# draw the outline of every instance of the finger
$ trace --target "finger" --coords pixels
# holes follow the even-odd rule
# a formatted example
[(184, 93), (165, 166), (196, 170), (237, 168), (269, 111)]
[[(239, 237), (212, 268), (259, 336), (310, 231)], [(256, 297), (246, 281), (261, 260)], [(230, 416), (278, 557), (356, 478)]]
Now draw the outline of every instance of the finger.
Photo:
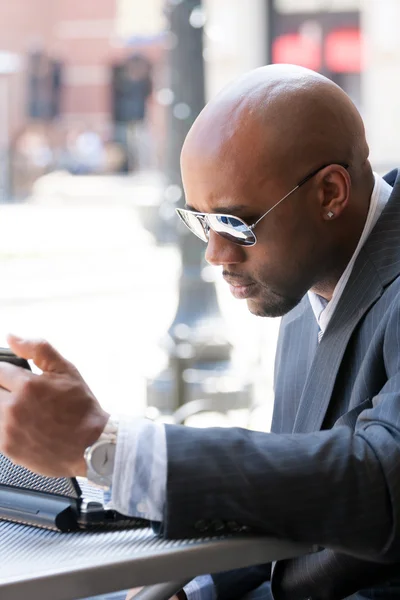
[(21, 385), (23, 383), (35, 375), (30, 371), (22, 367), (20, 367), (4, 361), (0, 361), (0, 402), (7, 400), (8, 393), (4, 390), (13, 391), (18, 389)]
[(64, 372), (68, 370), (71, 364), (46, 340), (38, 339), (24, 339), (9, 333), (7, 337), (7, 341), (12, 351), (19, 356), (26, 359), (32, 359), (36, 366), (44, 372)]

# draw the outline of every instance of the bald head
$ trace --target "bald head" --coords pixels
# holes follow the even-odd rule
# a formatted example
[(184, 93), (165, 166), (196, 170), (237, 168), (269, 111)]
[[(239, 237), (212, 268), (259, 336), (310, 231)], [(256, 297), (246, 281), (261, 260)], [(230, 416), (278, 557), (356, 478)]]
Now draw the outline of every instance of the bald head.
[(234, 171), (244, 162), (253, 169), (262, 169), (264, 176), (287, 176), (288, 169), (294, 169), (299, 176), (312, 167), (333, 162), (345, 162), (351, 165), (355, 176), (366, 168), (369, 153), (362, 120), (355, 106), (341, 88), (328, 79), (308, 69), (291, 65), (270, 65), (247, 73), (226, 88), (209, 103), (198, 117), (187, 137), (182, 152), (182, 167), (193, 156), (201, 154), (203, 160), (224, 155)]
[(185, 141), (181, 156), (182, 175), (187, 203), (192, 210), (202, 213), (226, 213), (238, 217), (253, 227), (258, 242), (247, 250), (209, 230), (206, 258), (212, 265), (222, 265), (226, 278), (233, 283), (242, 284), (241, 293), (245, 293), (251, 311), (260, 315), (282, 315), (296, 305), (307, 291), (312, 289), (329, 300), (338, 281), (356, 247), (366, 220), (374, 179), (368, 159), (369, 152), (362, 120), (355, 106), (344, 92), (330, 80), (310, 70), (290, 65), (270, 65), (250, 72), (228, 86), (205, 107), (193, 125)]

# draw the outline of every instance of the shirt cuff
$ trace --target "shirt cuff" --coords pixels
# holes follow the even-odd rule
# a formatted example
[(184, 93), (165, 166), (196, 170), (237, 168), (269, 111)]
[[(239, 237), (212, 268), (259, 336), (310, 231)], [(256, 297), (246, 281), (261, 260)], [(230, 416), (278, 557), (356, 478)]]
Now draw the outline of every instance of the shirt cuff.
[(186, 595), (188, 600), (216, 600), (216, 592), (212, 577), (209, 575), (204, 575), (195, 578), (186, 585), (183, 589)]
[(121, 514), (156, 521), (162, 521), (166, 495), (167, 467), (167, 450), (166, 437), (164, 425), (142, 418), (124, 416), (119, 418), (119, 425), (111, 493), (111, 506)]

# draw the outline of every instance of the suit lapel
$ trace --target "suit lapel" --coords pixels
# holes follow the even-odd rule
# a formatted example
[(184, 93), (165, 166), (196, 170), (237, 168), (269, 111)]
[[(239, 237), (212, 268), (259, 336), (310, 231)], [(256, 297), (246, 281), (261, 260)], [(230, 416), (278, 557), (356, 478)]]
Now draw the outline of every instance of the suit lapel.
[(302, 393), (293, 429), (294, 433), (305, 433), (320, 430), (329, 405), (342, 359), (352, 333), (362, 318), (382, 294), (384, 289), (400, 273), (400, 246), (398, 242), (400, 231), (400, 177), (397, 170), (390, 173), (386, 178), (394, 189), (389, 201), (376, 225), (358, 256), (348, 283), (317, 350)]
[[(288, 433), (292, 431), (298, 409), (302, 391), (311, 368), (317, 347), (318, 325), (307, 295), (300, 304), (282, 319), (281, 329), (276, 350), (274, 387), (275, 399), (271, 429), (272, 433)], [(287, 369), (287, 365), (291, 365), (291, 369)]]
[[(346, 289), (317, 349), (301, 398), (293, 429), (295, 433), (305, 433), (320, 430), (329, 404), (340, 365), (349, 340), (355, 328), (363, 316), (382, 294), (383, 289), (372, 264), (366, 260), (362, 270)], [(360, 251), (359, 258), (365, 260)], [(357, 266), (357, 259), (354, 272)]]

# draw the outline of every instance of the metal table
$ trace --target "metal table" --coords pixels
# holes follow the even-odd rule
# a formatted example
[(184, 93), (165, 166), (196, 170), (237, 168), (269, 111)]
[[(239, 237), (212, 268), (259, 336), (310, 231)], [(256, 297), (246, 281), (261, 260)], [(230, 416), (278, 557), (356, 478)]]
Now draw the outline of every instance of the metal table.
[(155, 586), (145, 589), (141, 594), (142, 598), (157, 600), (167, 598), (194, 576), (262, 563), (306, 553), (311, 549), (304, 546), (266, 537), (206, 538), (195, 540), (165, 540), (156, 536), (151, 529), (142, 529), (117, 531), (60, 533), (7, 522), (0, 520), (0, 599), (5, 600), (70, 600), (141, 586)]

